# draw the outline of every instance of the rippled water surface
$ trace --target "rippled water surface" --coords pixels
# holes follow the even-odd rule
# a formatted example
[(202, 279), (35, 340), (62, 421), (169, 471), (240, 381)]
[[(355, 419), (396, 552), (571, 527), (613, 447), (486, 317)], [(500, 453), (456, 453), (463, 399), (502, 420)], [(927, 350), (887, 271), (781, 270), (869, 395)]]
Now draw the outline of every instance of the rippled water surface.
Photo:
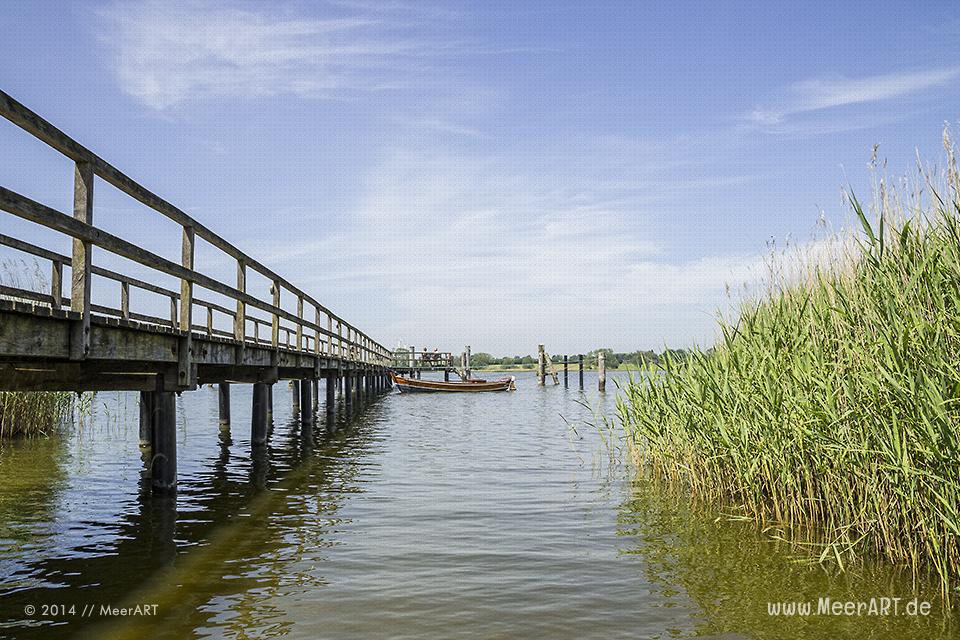
[[(291, 415), (288, 387), (275, 388), (275, 423), (266, 449), (250, 447), (250, 387), (233, 387), (233, 426), (228, 433), (218, 427), (215, 389), (186, 393), (178, 401), (179, 491), (174, 499), (145, 492), (138, 438), (136, 394), (98, 393), (92, 415), (61, 438), (3, 444), (0, 461), (0, 636), (15, 638), (222, 638), (708, 638), (950, 637), (953, 630), (932, 595), (889, 568), (864, 568), (842, 574), (798, 562), (748, 524), (716, 519), (647, 482), (633, 481), (617, 433), (606, 431), (595, 415), (612, 413), (616, 387), (600, 396), (589, 373), (585, 395), (575, 388), (537, 387), (531, 374), (519, 374), (517, 392), (465, 395), (389, 394), (329, 426), (323, 418), (306, 433)], [(823, 596), (846, 601), (888, 596), (934, 601), (929, 616), (770, 616), (767, 601), (814, 601)], [(156, 615), (120, 615), (100, 608), (139, 605)]]

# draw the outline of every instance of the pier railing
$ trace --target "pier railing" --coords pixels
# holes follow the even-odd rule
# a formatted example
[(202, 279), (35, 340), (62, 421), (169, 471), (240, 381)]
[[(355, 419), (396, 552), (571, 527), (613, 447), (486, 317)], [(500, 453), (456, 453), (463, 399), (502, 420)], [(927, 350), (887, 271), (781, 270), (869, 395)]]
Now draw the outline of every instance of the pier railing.
[(393, 352), (392, 365), (394, 369), (408, 369), (412, 370), (421, 369), (448, 369), (454, 367), (454, 360), (452, 352), (438, 352), (409, 350), (411, 351), (397, 351)]
[[(50, 262), (50, 292), (43, 293), (11, 286), (0, 287), (0, 296), (31, 301), (58, 310), (67, 309), (77, 315), (78, 322), (70, 341), (71, 360), (83, 360), (90, 348), (90, 318), (92, 313), (176, 331), (182, 338), (179, 367), (180, 384), (190, 385), (190, 339), (196, 333), (232, 339), (242, 344), (280, 348), (361, 364), (388, 366), (394, 361), (392, 352), (330, 310), (319, 301), (166, 200), (159, 197), (0, 90), (0, 115), (74, 162), (74, 210), (71, 216), (0, 186), (0, 210), (72, 238), (72, 255), (63, 255), (7, 235), (0, 235), (0, 244)], [(97, 177), (181, 227), (181, 260), (177, 262), (159, 256), (126, 239), (99, 229), (94, 223), (94, 184)], [(92, 250), (93, 246), (180, 280), (179, 290), (169, 289), (128, 275), (93, 265)], [(195, 261), (195, 239), (203, 239), (236, 263), (236, 283), (230, 285), (199, 272)], [(164, 318), (129, 308), (132, 287), (169, 300), (169, 315)], [(103, 277), (116, 283), (117, 305), (92, 304), (91, 300), (91, 276)], [(271, 282), (271, 299), (262, 299), (247, 292), (247, 276), (256, 272)], [(212, 292), (230, 300), (227, 306), (196, 296), (197, 290)], [(63, 296), (63, 266), (70, 268), (70, 296)], [(285, 310), (280, 303), (290, 295), (296, 302), (296, 313)], [(222, 315), (229, 319), (230, 331), (215, 328), (215, 320)], [(248, 308), (262, 311), (268, 319), (247, 315)], [(193, 314), (199, 308), (205, 315), (202, 320)]]

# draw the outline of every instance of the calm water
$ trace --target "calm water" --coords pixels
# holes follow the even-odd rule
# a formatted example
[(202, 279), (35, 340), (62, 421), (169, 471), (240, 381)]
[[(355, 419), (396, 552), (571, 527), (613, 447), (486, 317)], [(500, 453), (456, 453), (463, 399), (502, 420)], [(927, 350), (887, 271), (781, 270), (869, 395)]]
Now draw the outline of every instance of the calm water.
[[(952, 630), (936, 602), (928, 617), (770, 616), (767, 601), (860, 600), (883, 596), (902, 597), (900, 613), (916, 594), (911, 582), (888, 568), (864, 568), (841, 575), (799, 562), (749, 525), (703, 513), (646, 482), (632, 480), (618, 436), (603, 431), (594, 415), (612, 411), (616, 387), (601, 398), (589, 373), (586, 395), (559, 387), (538, 388), (531, 374), (519, 374), (516, 393), (451, 396), (389, 394), (350, 419), (339, 415), (335, 431), (321, 422), (307, 434), (290, 415), (290, 396), (285, 384), (275, 389), (275, 423), (268, 448), (252, 455), (249, 439), (250, 387), (233, 388), (233, 428), (229, 434), (218, 429), (214, 388), (184, 394), (179, 403), (179, 490), (175, 499), (154, 497), (144, 490), (135, 394), (98, 394), (92, 416), (61, 439), (5, 443), (0, 459), (0, 636), (15, 638), (222, 638), (753, 638), (950, 638)], [(102, 613), (100, 606), (130, 606), (157, 605), (152, 617)], [(919, 586), (920, 600), (935, 598)]]

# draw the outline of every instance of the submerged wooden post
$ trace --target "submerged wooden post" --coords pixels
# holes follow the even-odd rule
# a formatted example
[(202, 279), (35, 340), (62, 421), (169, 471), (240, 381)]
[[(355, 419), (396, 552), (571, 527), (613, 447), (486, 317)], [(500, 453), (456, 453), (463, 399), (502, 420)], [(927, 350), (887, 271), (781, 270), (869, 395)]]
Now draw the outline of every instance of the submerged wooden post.
[(223, 382), (218, 385), (219, 424), (222, 426), (229, 426), (231, 421), (230, 412), (230, 384), (227, 382)]
[(343, 396), (347, 413), (351, 412), (353, 405), (353, 389), (352, 372), (346, 371), (342, 379), (343, 389)]
[(537, 377), (539, 386), (545, 386), (546, 366), (545, 346), (541, 343), (538, 347), (538, 362)]
[(568, 388), (568, 373), (569, 359), (568, 355), (564, 355), (563, 366), (564, 364), (564, 384), (565, 388)]
[(170, 490), (176, 487), (176, 395), (172, 392), (162, 391), (162, 379), (158, 386), (158, 390), (154, 393), (151, 471), (151, 482), (154, 490)]
[(606, 376), (605, 355), (604, 351), (600, 351), (597, 356), (598, 360), (598, 391), (603, 392), (605, 391)]
[(327, 375), (326, 382), (326, 407), (325, 407), (328, 417), (333, 415), (335, 411), (335, 400), (336, 388), (338, 383), (335, 374), (331, 373)]
[(263, 445), (267, 439), (267, 421), (269, 394), (269, 385), (266, 383), (255, 383), (253, 389), (251, 434), (251, 441), (253, 445)]
[[(72, 324), (70, 339), (70, 360), (80, 360), (86, 358), (90, 345), (90, 322), (92, 259), (92, 244), (83, 240), (73, 239), (71, 270), (71, 310), (80, 314), (80, 319)], [(74, 218), (87, 224), (93, 225), (93, 199), (94, 177), (93, 165), (82, 161), (75, 164)]]
[(267, 384), (267, 418), (268, 422), (272, 422), (273, 418), (273, 394), (274, 386), (271, 382), (271, 384)]
[(312, 380), (303, 380), (299, 382), (300, 400), (299, 399), (301, 425), (309, 425), (313, 423), (313, 417), (312, 384)]
[(154, 392), (144, 391), (140, 391), (139, 424), (139, 446), (143, 449), (149, 449), (152, 445), (153, 422), (154, 400)]
[(584, 357), (581, 353), (579, 356), (578, 354), (579, 376), (579, 387), (581, 391), (584, 390)]

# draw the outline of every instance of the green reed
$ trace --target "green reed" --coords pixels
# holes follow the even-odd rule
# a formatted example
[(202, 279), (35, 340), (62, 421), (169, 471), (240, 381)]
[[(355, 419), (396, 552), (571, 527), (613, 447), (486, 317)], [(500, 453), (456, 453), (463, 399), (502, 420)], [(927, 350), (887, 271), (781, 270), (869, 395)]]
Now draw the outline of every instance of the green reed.
[(761, 522), (785, 525), (792, 540), (815, 547), (820, 558), (839, 562), (864, 553), (908, 566), (915, 572), (934, 572), (946, 595), (960, 584), (960, 220), (959, 182), (950, 141), (945, 135), (949, 168), (936, 188), (929, 172), (906, 199), (880, 181), (871, 216), (852, 195), (849, 205), (862, 226), (853, 250), (835, 251), (831, 259), (772, 284), (761, 300), (745, 305), (736, 321), (720, 321), (722, 340), (711, 352), (696, 351), (682, 360), (667, 358), (659, 371), (625, 386), (618, 413), (630, 435), (638, 464), (687, 488), (695, 498), (726, 504)]
[(52, 433), (72, 409), (72, 401), (69, 393), (59, 392), (0, 392), (0, 438), (23, 436), (44, 436)]

